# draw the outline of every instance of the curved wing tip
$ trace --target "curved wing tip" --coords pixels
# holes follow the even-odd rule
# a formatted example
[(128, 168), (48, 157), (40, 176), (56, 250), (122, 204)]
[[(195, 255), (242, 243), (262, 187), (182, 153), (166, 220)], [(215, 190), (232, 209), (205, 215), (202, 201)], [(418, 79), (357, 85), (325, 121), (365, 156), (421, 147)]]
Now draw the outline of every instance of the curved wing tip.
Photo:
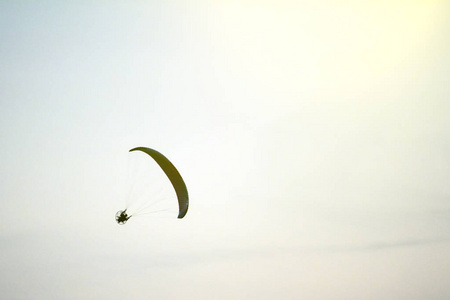
[(184, 217), (187, 213), (187, 209), (188, 211), (187, 207), (185, 210), (180, 212), (178, 216), (179, 219), (185, 218)]
[(148, 153), (145, 151), (153, 151), (158, 152), (153, 149), (147, 147), (139, 146), (140, 147), (136, 147), (129, 150), (129, 152), (136, 151), (142, 151)]

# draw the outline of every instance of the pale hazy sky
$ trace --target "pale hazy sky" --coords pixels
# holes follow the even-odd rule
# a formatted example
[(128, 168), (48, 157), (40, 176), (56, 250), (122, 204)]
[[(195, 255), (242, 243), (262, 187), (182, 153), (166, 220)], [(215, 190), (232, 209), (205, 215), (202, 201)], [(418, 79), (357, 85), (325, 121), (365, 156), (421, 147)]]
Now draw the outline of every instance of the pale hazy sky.
[[(290, 299), (395, 300), (450, 299), (450, 42), (450, 1), (187, 1), (0, 1), (0, 192), (1, 208), (0, 237), (0, 288), (2, 299)], [(183, 175), (190, 194), (190, 210), (184, 219), (152, 217), (132, 218), (124, 227), (113, 222), (116, 211), (124, 208), (130, 177), (130, 147), (149, 146), (167, 155)]]

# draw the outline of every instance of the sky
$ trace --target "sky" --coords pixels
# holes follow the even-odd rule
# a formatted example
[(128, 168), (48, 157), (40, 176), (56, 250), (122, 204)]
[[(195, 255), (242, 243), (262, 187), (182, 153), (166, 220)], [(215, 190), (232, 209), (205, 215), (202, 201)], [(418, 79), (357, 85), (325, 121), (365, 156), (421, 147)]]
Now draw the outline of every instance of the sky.
[[(249, 299), (393, 299), (397, 300), (450, 299), (450, 255), (450, 101), (450, 3), (446, 1), (291, 1), (287, 0), (133, 1), (0, 1), (0, 195), (2, 214), (0, 225), (0, 289), (4, 299)], [(162, 194), (171, 192), (161, 173), (145, 184), (138, 170), (157, 172), (155, 164), (127, 151), (139, 145), (156, 149), (168, 157), (184, 177), (190, 196), (190, 209), (183, 220), (157, 213), (130, 219), (123, 227), (114, 222), (114, 214), (140, 195), (149, 203), (155, 203)], [(132, 194), (133, 180), (143, 183)]]

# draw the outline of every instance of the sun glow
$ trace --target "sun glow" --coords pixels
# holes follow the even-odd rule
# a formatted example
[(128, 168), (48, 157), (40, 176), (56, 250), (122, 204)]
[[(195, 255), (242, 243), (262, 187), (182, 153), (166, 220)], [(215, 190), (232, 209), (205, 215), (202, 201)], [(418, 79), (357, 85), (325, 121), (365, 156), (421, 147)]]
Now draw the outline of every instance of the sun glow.
[[(214, 47), (216, 64), (225, 69), (236, 79), (233, 88), (240, 90), (236, 94), (247, 91), (246, 97), (255, 99), (248, 104), (257, 106), (261, 103), (273, 111), (270, 98), (277, 102), (277, 107), (291, 110), (298, 104), (300, 99), (317, 97), (321, 98), (328, 93), (344, 92), (350, 89), (355, 93), (378, 84), (392, 73), (417, 71), (420, 66), (416, 61), (425, 60), (436, 47), (436, 40), (430, 41), (439, 24), (444, 20), (442, 12), (437, 2), (415, 1), (322, 1), (318, 3), (309, 3), (300, 2), (296, 4), (282, 2), (275, 4), (268, 2), (235, 1), (217, 4), (214, 8), (214, 19), (210, 19), (211, 27), (210, 36)], [(252, 94), (248, 90), (260, 91)]]

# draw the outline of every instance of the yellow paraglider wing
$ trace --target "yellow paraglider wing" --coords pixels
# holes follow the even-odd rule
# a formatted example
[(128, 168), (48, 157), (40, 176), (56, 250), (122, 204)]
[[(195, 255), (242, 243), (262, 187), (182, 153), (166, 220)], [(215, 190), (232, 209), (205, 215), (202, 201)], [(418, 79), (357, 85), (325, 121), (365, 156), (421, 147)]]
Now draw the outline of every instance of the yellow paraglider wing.
[(178, 218), (183, 218), (186, 214), (188, 209), (189, 203), (188, 192), (185, 183), (180, 174), (173, 164), (162, 154), (155, 150), (149, 148), (143, 147), (137, 147), (128, 151), (141, 151), (147, 154), (152, 157), (161, 168), (167, 176), (175, 190), (178, 200), (179, 207), (179, 211)]

